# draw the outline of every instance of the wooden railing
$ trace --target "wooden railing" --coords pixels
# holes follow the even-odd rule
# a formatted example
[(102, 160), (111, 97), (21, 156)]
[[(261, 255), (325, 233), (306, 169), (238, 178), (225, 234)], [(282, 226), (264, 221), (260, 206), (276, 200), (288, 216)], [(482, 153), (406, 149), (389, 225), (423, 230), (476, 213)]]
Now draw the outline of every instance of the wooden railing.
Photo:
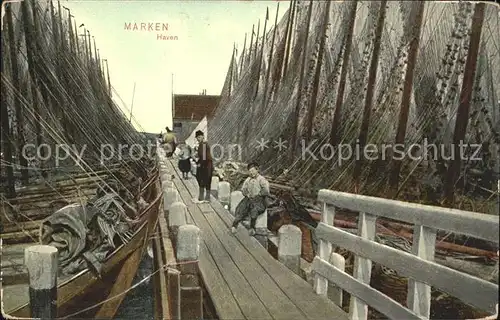
[[(428, 319), (430, 315), (431, 295), (431, 286), (459, 299), (465, 303), (487, 312), (495, 313), (498, 302), (498, 285), (455, 270), (433, 262), (434, 258), (437, 230), (443, 230), (493, 242), (498, 245), (499, 241), (499, 220), (498, 216), (416, 204), (320, 189), (318, 196), (319, 202), (323, 203), (322, 222), (316, 227), (316, 235), (320, 240), (318, 254), (314, 259), (312, 267), (315, 273), (315, 281), (314, 285), (316, 293), (326, 295), (329, 282), (351, 294), (349, 313), (351, 319), (367, 319), (369, 306), (392, 319)], [(401, 221), (414, 225), (412, 254), (375, 242), (376, 222), (378, 216)], [(392, 269), (402, 276), (408, 278), (408, 287), (407, 308), (370, 286), (372, 261)], [(336, 207), (359, 212), (357, 236), (333, 226)], [(353, 277), (330, 262), (332, 245), (347, 249), (355, 254)]]

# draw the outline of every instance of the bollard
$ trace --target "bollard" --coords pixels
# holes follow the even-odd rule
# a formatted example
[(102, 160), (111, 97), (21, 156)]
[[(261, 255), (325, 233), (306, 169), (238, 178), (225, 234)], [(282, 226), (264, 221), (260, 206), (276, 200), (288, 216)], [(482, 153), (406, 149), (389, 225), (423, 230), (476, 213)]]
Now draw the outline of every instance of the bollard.
[(218, 194), (219, 200), (223, 206), (229, 208), (230, 204), (231, 196), (231, 187), (229, 182), (225, 181), (221, 181), (218, 185)]
[[(328, 298), (337, 305), (341, 307), (342, 307), (343, 297), (343, 292), (341, 288), (334, 285), (333, 283), (329, 282), (328, 289)], [(333, 266), (341, 271), (345, 272), (345, 258), (341, 255), (337, 253), (333, 252), (332, 252), (330, 256), (330, 262)]]
[(170, 177), (171, 179), (171, 177), (168, 173), (164, 172), (162, 174), (161, 172), (161, 176), (160, 179), (162, 183), (169, 181), (171, 181)]
[(264, 248), (268, 249), (268, 241), (267, 236), (268, 232), (267, 223), (267, 210), (266, 210), (261, 214), (257, 217), (255, 226), (256, 232), (255, 238), (257, 239)]
[(218, 199), (218, 193), (219, 177), (215, 176), (213, 178), (212, 176), (211, 187), (211, 193), (214, 197)]
[(29, 294), (31, 314), (31, 318), (52, 319), (57, 318), (57, 293), (58, 257), (58, 251), (55, 247), (46, 245), (36, 245), (25, 248), (24, 255), (24, 263), (28, 270), (29, 278)]
[(187, 224), (186, 214), (187, 212), (187, 208), (185, 204), (177, 201), (172, 204), (169, 209), (168, 220), (169, 224), (169, 228), (173, 239), (176, 240), (178, 232), (179, 227)]
[(281, 226), (278, 232), (279, 236), (278, 241), (278, 260), (286, 266), (295, 273), (299, 275), (301, 270), (300, 267), (301, 249), (302, 233), (299, 227), (291, 224)]
[(240, 202), (241, 202), (244, 197), (241, 191), (235, 191), (231, 193), (230, 198), (230, 211), (233, 216), (235, 215), (235, 212), (236, 208)]
[(181, 273), (181, 277), (180, 281), (181, 285), (180, 291), (181, 295), (181, 319), (203, 319), (203, 297), (202, 290), (198, 276), (199, 272), (198, 267), (198, 261), (200, 256), (201, 244), (201, 231), (196, 225), (184, 225), (179, 227), (177, 237), (177, 242), (176, 251), (177, 259)]
[(171, 205), (175, 202), (176, 202), (180, 200), (180, 198), (179, 194), (177, 190), (172, 188), (165, 188), (164, 190), (163, 188), (164, 200), (164, 209), (168, 211)]
[(169, 181), (171, 180), (167, 181), (162, 181), (162, 188), (163, 190), (168, 189), (175, 189), (175, 187), (173, 181)]

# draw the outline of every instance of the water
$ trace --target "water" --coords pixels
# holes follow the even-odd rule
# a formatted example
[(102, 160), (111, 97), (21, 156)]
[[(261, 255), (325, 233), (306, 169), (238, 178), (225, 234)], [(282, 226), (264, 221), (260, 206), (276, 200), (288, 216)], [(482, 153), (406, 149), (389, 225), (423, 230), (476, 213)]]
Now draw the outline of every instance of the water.
[[(137, 319), (154, 320), (154, 307), (153, 281), (153, 277), (151, 277), (128, 292), (114, 318), (122, 320), (128, 319), (133, 320)], [(146, 252), (141, 262), (137, 273), (132, 284), (135, 285), (153, 272), (153, 260)]]

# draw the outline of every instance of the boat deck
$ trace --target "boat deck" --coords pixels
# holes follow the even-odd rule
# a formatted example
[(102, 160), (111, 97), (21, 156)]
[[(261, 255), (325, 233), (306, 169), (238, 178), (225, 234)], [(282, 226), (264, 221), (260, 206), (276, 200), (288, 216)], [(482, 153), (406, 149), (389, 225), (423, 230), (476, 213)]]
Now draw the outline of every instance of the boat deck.
[(240, 229), (236, 235), (232, 235), (230, 231), (232, 220), (231, 214), (213, 197), (210, 204), (195, 204), (190, 200), (197, 195), (198, 189), (195, 179), (183, 180), (175, 165), (169, 161), (167, 165), (171, 167), (171, 171), (176, 173), (174, 183), (180, 195), (182, 202), (186, 204), (191, 220), (201, 229), (203, 241), (199, 265), (205, 285), (220, 319), (348, 319), (347, 314), (326, 297), (315, 294), (311, 285), (272, 257), (258, 241)]

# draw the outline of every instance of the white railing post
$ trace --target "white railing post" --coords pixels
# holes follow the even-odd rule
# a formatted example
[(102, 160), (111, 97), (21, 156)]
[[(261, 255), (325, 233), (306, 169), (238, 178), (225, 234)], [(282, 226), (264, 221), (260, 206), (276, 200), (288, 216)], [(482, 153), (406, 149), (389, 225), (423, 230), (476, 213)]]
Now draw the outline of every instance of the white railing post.
[[(341, 307), (342, 307), (343, 297), (343, 289), (330, 282), (329, 284), (328, 293), (328, 298), (337, 305)], [(337, 253), (333, 252), (332, 251), (329, 262), (336, 268), (341, 271), (345, 272), (345, 258), (341, 255)]]
[[(323, 205), (323, 210), (321, 218), (321, 222), (333, 226), (334, 222), (335, 211), (335, 207), (331, 204), (325, 202)], [(328, 280), (320, 275), (315, 273), (314, 278), (314, 291), (318, 294), (326, 296), (328, 291)], [(332, 244), (324, 240), (320, 240), (319, 245), (319, 257), (327, 262), (329, 260), (332, 249)]]
[[(359, 213), (358, 228), (358, 236), (359, 236), (368, 240), (373, 241), (375, 237), (376, 227), (376, 216), (361, 212)], [(354, 264), (353, 277), (364, 283), (369, 285), (371, 277), (372, 260), (370, 260), (356, 255)], [(363, 320), (368, 319), (368, 305), (360, 299), (353, 296), (352, 295), (350, 300), (349, 315), (350, 319)]]
[[(415, 312), (417, 314), (426, 318), (430, 318), (431, 296), (431, 286), (427, 285), (424, 283), (413, 280), (409, 277), (408, 282), (408, 289), (407, 302), (408, 308)], [(434, 261), (436, 237), (436, 230), (419, 225), (414, 225), (414, 233), (412, 249), (413, 254), (423, 259), (430, 261)]]

